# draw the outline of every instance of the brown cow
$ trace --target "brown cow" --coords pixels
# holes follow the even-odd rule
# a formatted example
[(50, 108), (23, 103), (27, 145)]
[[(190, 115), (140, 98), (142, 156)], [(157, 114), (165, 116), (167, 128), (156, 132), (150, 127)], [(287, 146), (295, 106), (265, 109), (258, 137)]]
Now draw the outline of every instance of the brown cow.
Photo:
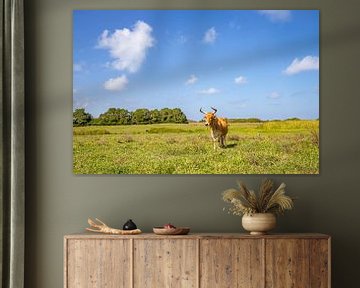
[(200, 112), (204, 114), (205, 126), (209, 126), (211, 129), (211, 136), (214, 142), (214, 149), (216, 149), (216, 140), (221, 148), (225, 148), (226, 146), (225, 139), (228, 132), (228, 123), (227, 119), (224, 118), (220, 118), (215, 115), (217, 111), (218, 110), (212, 107), (210, 108), (215, 112), (206, 112), (208, 113), (203, 112), (201, 108), (200, 107)]

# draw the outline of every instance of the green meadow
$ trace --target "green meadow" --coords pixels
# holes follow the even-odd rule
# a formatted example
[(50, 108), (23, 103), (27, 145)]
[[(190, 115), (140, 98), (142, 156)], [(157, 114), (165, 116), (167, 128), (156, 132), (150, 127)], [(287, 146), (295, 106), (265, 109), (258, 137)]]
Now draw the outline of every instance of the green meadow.
[(291, 120), (289, 121), (272, 121), (260, 123), (230, 123), (226, 149), (218, 148), (214, 150), (209, 128), (205, 127), (203, 123), (175, 124), (128, 125), (116, 126), (90, 126), (73, 128), (73, 173), (78, 174), (319, 174), (319, 120)]

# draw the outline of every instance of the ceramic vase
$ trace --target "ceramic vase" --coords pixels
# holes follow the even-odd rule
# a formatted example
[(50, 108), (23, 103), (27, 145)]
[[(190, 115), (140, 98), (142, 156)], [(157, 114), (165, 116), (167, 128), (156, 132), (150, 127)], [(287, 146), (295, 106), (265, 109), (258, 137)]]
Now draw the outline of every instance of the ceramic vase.
[(248, 215), (243, 215), (242, 220), (242, 225), (245, 230), (249, 231), (251, 235), (262, 235), (275, 228), (276, 224), (276, 218), (274, 214), (270, 213), (254, 213), (256, 214)]

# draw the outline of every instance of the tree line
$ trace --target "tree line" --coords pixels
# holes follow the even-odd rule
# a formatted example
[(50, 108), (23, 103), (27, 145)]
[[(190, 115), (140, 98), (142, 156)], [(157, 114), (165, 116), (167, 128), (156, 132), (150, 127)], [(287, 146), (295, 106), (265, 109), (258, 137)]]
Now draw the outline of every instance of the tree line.
[(121, 108), (109, 108), (105, 113), (101, 114), (98, 118), (94, 118), (90, 113), (86, 112), (84, 108), (78, 108), (73, 113), (73, 126), (103, 125), (132, 125), (147, 124), (170, 123), (188, 123), (186, 116), (180, 108), (164, 108), (159, 110), (157, 109), (151, 110), (144, 108), (133, 111), (129, 111), (125, 109)]

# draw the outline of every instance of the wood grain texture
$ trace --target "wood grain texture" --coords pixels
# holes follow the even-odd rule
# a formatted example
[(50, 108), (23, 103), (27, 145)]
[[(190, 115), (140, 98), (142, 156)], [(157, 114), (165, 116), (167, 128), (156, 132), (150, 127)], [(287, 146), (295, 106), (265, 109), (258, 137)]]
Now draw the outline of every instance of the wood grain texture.
[(127, 288), (131, 287), (131, 257), (130, 240), (71, 240), (67, 239), (67, 270), (65, 282), (65, 288), (71, 288)]
[(128, 236), (86, 234), (66, 235), (64, 241), (64, 288), (124, 288), (169, 288), (173, 287), (190, 288), (237, 288), (266, 288), (331, 288), (331, 240), (329, 236), (321, 234), (276, 234), (257, 236), (250, 236), (246, 234), (208, 234), (204, 233), (181, 236), (170, 236), (147, 234)]
[(313, 288), (325, 288), (329, 287), (328, 282), (330, 270), (330, 261), (329, 256), (330, 254), (328, 241), (323, 239), (314, 239), (310, 241), (310, 287)]
[(134, 240), (134, 288), (152, 288), (159, 287), (174, 288), (176, 287), (197, 288), (197, 241), (192, 239), (175, 239), (170, 238), (166, 239)]
[(200, 287), (225, 288), (234, 288), (238, 287), (255, 288), (260, 288), (264, 286), (263, 271), (263, 247), (261, 239), (203, 239), (200, 245)]
[(277, 240), (273, 239), (266, 239), (266, 254), (265, 256), (266, 260), (265, 264), (266, 270), (266, 288), (300, 288), (309, 287), (310, 279), (309, 271), (310, 269), (310, 254), (309, 247), (310, 241), (305, 239), (286, 239), (288, 240), (280, 239)]

